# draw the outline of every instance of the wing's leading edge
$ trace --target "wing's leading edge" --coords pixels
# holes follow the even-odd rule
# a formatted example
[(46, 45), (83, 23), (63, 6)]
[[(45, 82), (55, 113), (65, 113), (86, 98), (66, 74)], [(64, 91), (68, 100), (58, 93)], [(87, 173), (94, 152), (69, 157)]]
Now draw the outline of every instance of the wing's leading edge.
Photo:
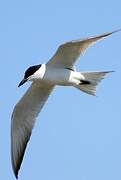
[(52, 58), (48, 61), (47, 65), (58, 67), (73, 68), (73, 66), (76, 61), (81, 54), (84, 53), (85, 50), (90, 46), (97, 41), (102, 39), (110, 35), (119, 31), (121, 31), (121, 29), (114, 31), (105, 33), (95, 36), (89, 37), (84, 39), (76, 40), (68, 42), (65, 43), (59, 46), (56, 52)]

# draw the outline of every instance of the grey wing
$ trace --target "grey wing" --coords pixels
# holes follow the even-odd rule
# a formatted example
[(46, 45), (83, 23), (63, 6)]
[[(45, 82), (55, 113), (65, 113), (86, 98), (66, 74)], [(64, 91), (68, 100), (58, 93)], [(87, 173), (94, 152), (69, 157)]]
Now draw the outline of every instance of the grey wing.
[(71, 41), (64, 44), (60, 45), (55, 54), (48, 62), (47, 65), (58, 67), (58, 66), (60, 67), (73, 68), (73, 66), (76, 61), (81, 54), (91, 45), (97, 41), (102, 39), (116, 32), (121, 31), (119, 30), (111, 32), (101, 34), (96, 36), (91, 37), (79, 40)]
[(53, 86), (43, 83), (32, 83), (32, 84), (28, 90), (22, 98), (16, 105), (13, 112), (12, 116), (11, 133), (11, 151), (12, 165), (15, 176), (18, 177), (18, 172), (20, 168), (22, 160), (23, 160), (24, 153), (32, 131), (32, 129), (35, 123), (36, 118), (46, 101), (53, 88)]

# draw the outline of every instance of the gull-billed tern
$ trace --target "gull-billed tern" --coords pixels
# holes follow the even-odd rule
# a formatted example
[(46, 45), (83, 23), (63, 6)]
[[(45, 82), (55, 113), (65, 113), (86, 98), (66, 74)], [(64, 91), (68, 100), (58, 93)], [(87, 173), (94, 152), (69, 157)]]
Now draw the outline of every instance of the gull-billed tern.
[(26, 147), (31, 135), (32, 130), (35, 124), (36, 118), (44, 105), (50, 94), (56, 85), (67, 86), (72, 86), (82, 91), (91, 95), (95, 95), (96, 91), (96, 87), (101, 80), (105, 75), (112, 71), (80, 72), (76, 71), (74, 65), (79, 56), (83, 54), (88, 47), (97, 41), (102, 39), (118, 31), (118, 30), (115, 31), (94, 36), (83, 39), (71, 41), (60, 45), (53, 57), (45, 64), (42, 64), (29, 67), (25, 72), (23, 80), (20, 82), (19, 86), (23, 85), (26, 81), (32, 81), (32, 84), (24, 95), (16, 105), (13, 111), (12, 117), (11, 132), (11, 153), (12, 165), (15, 176), (18, 178), (18, 172), (20, 168), (23, 158)]

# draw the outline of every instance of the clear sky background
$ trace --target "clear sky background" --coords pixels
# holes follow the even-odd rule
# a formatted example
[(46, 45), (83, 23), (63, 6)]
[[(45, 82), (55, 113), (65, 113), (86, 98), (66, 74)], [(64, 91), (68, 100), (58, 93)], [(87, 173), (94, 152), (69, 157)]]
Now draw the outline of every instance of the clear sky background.
[[(93, 70), (115, 70), (116, 72), (109, 75), (100, 85), (97, 93), (97, 97), (93, 97), (83, 93), (73, 88), (65, 87), (57, 87), (49, 99), (39, 116), (28, 145), (26, 151), (19, 175), (20, 180), (73, 180), (121, 180), (121, 31), (99, 42), (89, 49), (85, 55), (78, 60), (78, 70), (82, 71)], [(102, 1), (93, 0), (91, 1), (87, 0), (83, 1), (75, 0), (63, 0), (59, 1), (53, 0), (49, 1), (29, 0), (23, 0), (19, 1), (13, 0), (5, 0), (0, 2), (0, 78), (1, 85), (0, 102), (1, 111), (0, 136), (0, 180), (15, 180), (11, 167), (10, 150), (10, 128), (12, 111), (14, 106), (29, 86), (29, 83), (19, 89), (17, 86), (23, 76), (25, 69), (32, 65), (46, 62), (54, 53), (59, 44), (69, 40), (85, 37), (121, 28), (121, 1), (101, 0)]]

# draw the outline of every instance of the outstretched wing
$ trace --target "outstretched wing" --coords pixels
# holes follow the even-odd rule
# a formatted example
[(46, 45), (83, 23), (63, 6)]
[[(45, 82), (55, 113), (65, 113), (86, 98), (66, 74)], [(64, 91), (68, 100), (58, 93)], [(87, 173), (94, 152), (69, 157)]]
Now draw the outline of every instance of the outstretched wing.
[(11, 133), (11, 154), (13, 170), (16, 177), (17, 179), (18, 175), (18, 172), (20, 168), (22, 160), (23, 160), (24, 153), (32, 131), (32, 129), (35, 123), (36, 118), (46, 101), (53, 88), (53, 86), (43, 83), (32, 83), (32, 84), (25, 94), (21, 99), (16, 105), (13, 112), (12, 116)]
[(73, 66), (79, 56), (91, 45), (97, 41), (102, 39), (116, 32), (120, 31), (121, 30), (116, 30), (116, 31), (105, 33), (95, 36), (79, 40), (72, 41), (65, 43), (61, 45), (60, 45), (55, 54), (48, 62), (47, 65), (58, 67), (58, 66), (60, 67), (73, 68)]

